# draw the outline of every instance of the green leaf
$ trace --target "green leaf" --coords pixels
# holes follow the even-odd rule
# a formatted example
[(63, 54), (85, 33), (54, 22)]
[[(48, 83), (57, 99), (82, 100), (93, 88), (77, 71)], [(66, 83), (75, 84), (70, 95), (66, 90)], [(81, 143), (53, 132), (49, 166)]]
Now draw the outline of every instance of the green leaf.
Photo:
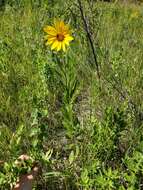
[(82, 170), (81, 177), (82, 182), (84, 185), (88, 184), (89, 180), (88, 174), (88, 170), (86, 169), (85, 168), (83, 172)]
[(75, 158), (74, 151), (71, 151), (70, 155), (69, 156), (69, 160), (70, 164), (72, 164)]

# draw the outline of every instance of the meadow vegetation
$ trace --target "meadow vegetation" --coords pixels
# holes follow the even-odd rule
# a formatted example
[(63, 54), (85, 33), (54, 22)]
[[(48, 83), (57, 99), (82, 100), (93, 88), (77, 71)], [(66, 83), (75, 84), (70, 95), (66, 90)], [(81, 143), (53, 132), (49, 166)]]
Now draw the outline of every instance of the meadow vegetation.
[[(41, 0), (7, 0), (5, 4), (1, 4), (0, 13), (0, 160), (5, 162), (2, 166), (0, 163), (0, 190), (7, 190), (11, 189), (20, 175), (30, 171), (33, 163), (38, 163), (41, 169), (41, 173), (35, 183), (32, 189), (39, 190), (61, 190), (143, 190), (143, 5), (117, 1), (109, 3), (100, 1), (76, 0)], [(52, 51), (49, 46), (45, 46), (43, 26), (53, 24), (54, 18), (58, 18), (69, 24), (72, 30), (74, 39), (70, 44), (66, 52), (58, 51), (60, 52)], [(17, 158), (23, 154), (29, 155), (32, 159), (19, 167), (16, 163)]]

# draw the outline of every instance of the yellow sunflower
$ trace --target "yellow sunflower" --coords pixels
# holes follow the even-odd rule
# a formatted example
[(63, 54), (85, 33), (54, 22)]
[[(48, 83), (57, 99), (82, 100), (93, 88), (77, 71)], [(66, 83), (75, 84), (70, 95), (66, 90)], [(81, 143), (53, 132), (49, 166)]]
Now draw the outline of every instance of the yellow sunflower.
[(69, 25), (66, 24), (62, 21), (54, 21), (54, 22), (53, 26), (46, 26), (45, 25), (44, 30), (47, 34), (45, 37), (46, 43), (46, 45), (51, 45), (51, 50), (55, 50), (54, 49), (57, 51), (60, 51), (62, 49), (64, 51), (66, 51), (66, 46), (69, 46), (69, 42), (70, 42), (74, 39), (71, 35), (71, 32), (69, 28)]

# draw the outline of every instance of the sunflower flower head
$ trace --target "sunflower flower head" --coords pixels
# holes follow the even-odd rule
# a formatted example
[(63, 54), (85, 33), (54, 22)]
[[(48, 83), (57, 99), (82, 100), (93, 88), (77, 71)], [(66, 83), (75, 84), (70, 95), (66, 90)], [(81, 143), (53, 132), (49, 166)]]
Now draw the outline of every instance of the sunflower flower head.
[(49, 45), (51, 46), (51, 50), (55, 50), (58, 51), (63, 50), (65, 53), (66, 49), (66, 46), (69, 46), (69, 43), (74, 39), (71, 35), (71, 32), (69, 28), (69, 25), (66, 24), (62, 21), (54, 21), (54, 22), (53, 26), (45, 26), (44, 28), (44, 32), (48, 33), (47, 34), (45, 37), (46, 43), (44, 44)]

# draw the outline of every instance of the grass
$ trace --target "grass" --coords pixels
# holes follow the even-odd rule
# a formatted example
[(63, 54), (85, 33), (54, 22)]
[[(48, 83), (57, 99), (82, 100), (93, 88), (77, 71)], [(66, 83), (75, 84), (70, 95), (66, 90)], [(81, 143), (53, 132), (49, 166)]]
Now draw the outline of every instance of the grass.
[[(84, 28), (85, 24), (78, 5), (78, 1), (40, 1), (16, 0), (18, 1), (7, 1), (0, 11), (0, 101), (0, 159), (6, 162), (0, 169), (0, 189), (5, 190), (9, 189), (13, 186), (20, 175), (31, 170), (31, 163), (26, 163), (25, 167), (20, 168), (14, 163), (21, 154), (27, 154), (31, 156), (34, 162), (40, 165), (42, 172), (38, 179), (35, 183), (33, 189), (41, 189), (86, 190), (97, 189), (110, 190), (119, 189), (138, 190), (143, 188), (143, 105), (142, 101), (143, 89), (143, 40), (142, 36), (143, 30), (143, 6), (141, 5), (128, 3), (124, 4), (119, 2), (113, 3), (82, 1), (82, 9), (88, 28)], [(60, 18), (70, 25), (73, 30), (74, 40), (66, 53), (51, 51), (49, 46), (44, 46), (44, 36), (43, 27), (48, 24), (52, 23), (54, 18)], [(98, 77), (93, 50), (94, 49), (96, 56), (100, 74), (100, 78)], [(91, 42), (88, 40), (91, 36)]]

